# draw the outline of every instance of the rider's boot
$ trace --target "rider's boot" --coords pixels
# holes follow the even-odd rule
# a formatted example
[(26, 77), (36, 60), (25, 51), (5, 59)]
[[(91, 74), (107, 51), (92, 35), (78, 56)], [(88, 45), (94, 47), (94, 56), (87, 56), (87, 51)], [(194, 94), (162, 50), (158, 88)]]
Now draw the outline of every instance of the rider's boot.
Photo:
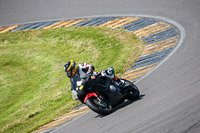
[(125, 84), (125, 81), (115, 76), (113, 79), (115, 81), (116, 81), (118, 86), (123, 89)]
[(78, 93), (74, 90), (72, 90), (72, 96), (74, 100), (78, 100), (78, 96), (77, 95)]
[(117, 84), (122, 90), (128, 87), (129, 85), (130, 87), (130, 83), (125, 81), (125, 80), (119, 78), (115, 76), (116, 77), (112, 80), (117, 81)]
[(112, 67), (111, 67), (107, 68), (107, 69), (102, 71), (101, 74), (103, 77), (106, 77), (111, 79), (115, 81), (116, 81), (118, 86), (123, 89), (125, 84), (125, 82), (126, 81), (122, 80), (116, 76), (115, 75), (114, 68)]

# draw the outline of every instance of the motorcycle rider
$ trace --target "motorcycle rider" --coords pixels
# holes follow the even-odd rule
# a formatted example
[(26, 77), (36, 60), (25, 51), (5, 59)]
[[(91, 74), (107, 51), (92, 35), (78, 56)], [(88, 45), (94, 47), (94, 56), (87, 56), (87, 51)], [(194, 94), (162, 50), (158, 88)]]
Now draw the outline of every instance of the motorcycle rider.
[(78, 100), (77, 93), (77, 91), (82, 84), (83, 86), (83, 84), (88, 77), (94, 75), (101, 75), (102, 77), (106, 77), (118, 82), (120, 86), (121, 85), (122, 87), (123, 81), (119, 79), (119, 78), (115, 76), (114, 72), (114, 68), (112, 67), (107, 68), (107, 69), (102, 71), (98, 73), (94, 72), (95, 68), (95, 67), (86, 63), (82, 63), (78, 65), (76, 65), (75, 61), (71, 60), (64, 65), (64, 72), (68, 73), (67, 74), (67, 77), (70, 78), (71, 84), (72, 96), (74, 100)]

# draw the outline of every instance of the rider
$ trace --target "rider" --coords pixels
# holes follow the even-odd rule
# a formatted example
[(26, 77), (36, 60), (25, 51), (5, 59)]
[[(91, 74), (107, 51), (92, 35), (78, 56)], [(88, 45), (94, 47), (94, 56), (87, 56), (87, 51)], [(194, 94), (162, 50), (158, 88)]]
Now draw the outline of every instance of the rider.
[(94, 72), (95, 68), (95, 67), (86, 63), (82, 63), (78, 65), (76, 65), (75, 61), (71, 60), (64, 65), (64, 72), (68, 73), (67, 74), (67, 77), (70, 78), (71, 84), (72, 96), (74, 100), (76, 100), (78, 99), (77, 94), (77, 92), (76, 92), (82, 84), (83, 84), (87, 77), (94, 75), (92, 74), (100, 75), (104, 77), (106, 77), (118, 82), (120, 86), (121, 85), (123, 84), (123, 81), (119, 79), (119, 78), (115, 76), (114, 72), (114, 68), (112, 67), (107, 68), (107, 69), (102, 71), (99, 73)]

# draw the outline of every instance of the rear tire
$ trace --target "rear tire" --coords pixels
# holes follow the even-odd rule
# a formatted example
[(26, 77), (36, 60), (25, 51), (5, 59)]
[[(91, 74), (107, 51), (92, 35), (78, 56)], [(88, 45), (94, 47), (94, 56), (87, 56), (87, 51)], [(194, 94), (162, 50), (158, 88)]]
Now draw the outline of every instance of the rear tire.
[(104, 99), (103, 103), (104, 101), (106, 105), (107, 103), (106, 107), (103, 107), (95, 103), (94, 100), (97, 98), (95, 97), (96, 98), (92, 97), (88, 99), (87, 98), (86, 104), (90, 109), (99, 114), (103, 115), (107, 115), (111, 113), (112, 112), (112, 108), (108, 101), (105, 101)]
[(131, 85), (129, 89), (129, 91), (127, 95), (127, 99), (130, 100), (135, 100), (139, 98), (140, 94), (139, 90), (135, 84), (131, 83)]

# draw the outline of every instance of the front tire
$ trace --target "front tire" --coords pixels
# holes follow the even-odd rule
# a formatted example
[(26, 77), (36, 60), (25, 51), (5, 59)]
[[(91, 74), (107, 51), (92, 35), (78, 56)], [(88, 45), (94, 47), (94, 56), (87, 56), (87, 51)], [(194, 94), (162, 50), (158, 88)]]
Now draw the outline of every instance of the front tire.
[(94, 101), (98, 98), (90, 97), (92, 98), (87, 99), (86, 104), (91, 110), (99, 114), (103, 115), (107, 115), (111, 113), (112, 112), (112, 108), (108, 101), (104, 100), (101, 102), (104, 102), (103, 105), (97, 104), (98, 103)]

